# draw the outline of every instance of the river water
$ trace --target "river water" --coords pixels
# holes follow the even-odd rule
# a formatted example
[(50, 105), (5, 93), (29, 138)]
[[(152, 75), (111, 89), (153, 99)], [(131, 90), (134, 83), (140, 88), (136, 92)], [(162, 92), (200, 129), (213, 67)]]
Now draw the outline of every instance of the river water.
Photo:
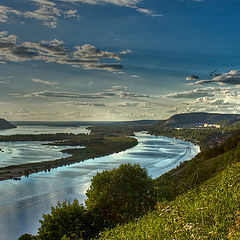
[(21, 181), (17, 181), (9, 180), (0, 182), (0, 228), (1, 240), (16, 240), (23, 233), (29, 233), (36, 234), (39, 226), (39, 221), (43, 213), (49, 213), (51, 206), (56, 206), (57, 203), (67, 200), (72, 201), (76, 198), (82, 203), (84, 203), (86, 189), (90, 186), (91, 178), (99, 172), (117, 167), (123, 163), (137, 163), (146, 168), (151, 176), (155, 178), (175, 167), (181, 162), (193, 158), (199, 151), (199, 147), (191, 143), (164, 137), (159, 137), (148, 135), (145, 133), (137, 133), (136, 137), (139, 142), (139, 144), (133, 148), (120, 153), (113, 154), (108, 156), (88, 160), (68, 166), (60, 167), (49, 172), (42, 172), (30, 175), (29, 177), (23, 177)]

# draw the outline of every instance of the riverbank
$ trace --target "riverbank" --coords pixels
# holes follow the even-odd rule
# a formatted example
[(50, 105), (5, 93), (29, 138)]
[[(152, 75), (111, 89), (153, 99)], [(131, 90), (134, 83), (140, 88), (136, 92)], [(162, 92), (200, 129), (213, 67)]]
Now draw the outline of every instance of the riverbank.
[(157, 129), (153, 128), (155, 129), (150, 129), (149, 128), (148, 133), (156, 136), (164, 136), (190, 142), (194, 144), (199, 145), (201, 151), (206, 150), (207, 148), (215, 146), (224, 143), (229, 136), (231, 136), (231, 133), (229, 132), (224, 131), (220, 129), (195, 129), (187, 128), (183, 129), (167, 128), (161, 128)]
[[(11, 179), (19, 180), (23, 176), (27, 176), (30, 174), (39, 172), (44, 171), (51, 171), (51, 169), (83, 161), (94, 158), (106, 156), (111, 154), (120, 152), (133, 147), (139, 143), (136, 139), (128, 137), (101, 137), (90, 135), (70, 135), (72, 136), (68, 139), (58, 141), (50, 143), (51, 145), (72, 146), (83, 146), (86, 148), (76, 149), (67, 149), (62, 151), (66, 153), (73, 155), (72, 156), (51, 161), (40, 162), (9, 166), (0, 168), (0, 181)], [(49, 138), (56, 140), (56, 137), (50, 136), (37, 135), (33, 136), (24, 135), (24, 137), (22, 136), (23, 141), (27, 141), (29, 139), (37, 141), (44, 140), (49, 142)], [(13, 141), (17, 139), (19, 140), (22, 138), (19, 136), (8, 136), (4, 137), (1, 137), (0, 141)]]

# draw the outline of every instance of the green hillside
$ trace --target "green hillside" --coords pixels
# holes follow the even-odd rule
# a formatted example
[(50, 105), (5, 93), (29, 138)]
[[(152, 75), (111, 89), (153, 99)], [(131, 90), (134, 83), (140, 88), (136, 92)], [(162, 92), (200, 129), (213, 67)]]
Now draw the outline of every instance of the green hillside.
[(192, 160), (181, 164), (180, 166), (154, 180), (156, 192), (156, 196), (158, 200), (157, 209), (145, 216), (143, 218), (102, 233), (100, 239), (217, 239), (240, 239), (240, 162), (240, 134), (236, 134), (228, 139), (224, 144), (209, 149), (199, 154)]
[[(157, 204), (157, 210), (150, 213), (139, 220), (113, 229), (102, 233), (100, 239), (140, 239), (170, 239), (218, 239), (240, 239), (240, 212), (239, 214), (240, 206), (240, 163), (237, 162), (204, 183), (185, 194), (178, 197), (172, 202), (165, 201)], [(240, 156), (238, 151), (238, 161)]]
[(206, 183), (182, 196), (178, 197), (175, 201), (159, 203), (156, 210), (139, 220), (113, 229), (102, 233), (100, 239), (140, 239), (217, 239), (240, 239), (238, 222), (240, 203), (240, 163), (238, 163), (233, 166), (225, 170), (217, 176), (206, 182)]

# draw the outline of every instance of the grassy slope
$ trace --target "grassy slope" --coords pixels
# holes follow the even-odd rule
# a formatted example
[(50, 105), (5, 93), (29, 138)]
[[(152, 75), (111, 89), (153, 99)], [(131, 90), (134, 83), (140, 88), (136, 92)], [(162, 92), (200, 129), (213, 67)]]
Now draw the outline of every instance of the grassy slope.
[(226, 239), (232, 235), (232, 239), (240, 239), (233, 237), (235, 231), (238, 230), (235, 225), (238, 215), (237, 211), (240, 210), (240, 163), (237, 163), (220, 173), (215, 177), (209, 180), (199, 187), (190, 191), (186, 194), (180, 196), (175, 200), (171, 202), (167, 202), (159, 203), (156, 210), (137, 221), (121, 226), (119, 226), (109, 231), (103, 232), (100, 239), (157, 239)]
[(177, 198), (171, 202), (165, 201), (158, 204), (157, 210), (145, 216), (140, 220), (112, 229), (101, 234), (101, 239), (217, 239), (240, 239), (240, 235), (235, 237), (235, 232), (239, 233), (240, 225), (240, 217), (236, 224), (240, 208), (240, 146), (239, 134), (228, 140), (225, 144), (221, 146), (199, 155), (194, 159), (181, 167), (173, 170), (156, 180), (157, 185), (160, 190), (159, 196), (161, 201), (166, 191), (169, 195), (169, 200)]

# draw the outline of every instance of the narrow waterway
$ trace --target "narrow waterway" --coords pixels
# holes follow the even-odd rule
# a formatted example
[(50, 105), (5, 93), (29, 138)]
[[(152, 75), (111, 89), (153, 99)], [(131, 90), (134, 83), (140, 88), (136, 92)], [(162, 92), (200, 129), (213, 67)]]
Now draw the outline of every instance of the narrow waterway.
[(2, 240), (16, 240), (22, 233), (31, 233), (36, 234), (39, 226), (39, 220), (43, 213), (50, 213), (50, 206), (55, 206), (59, 200), (61, 202), (66, 200), (71, 201), (76, 198), (82, 203), (84, 203), (85, 197), (85, 190), (89, 187), (91, 179), (96, 173), (107, 169), (111, 169), (117, 167), (123, 163), (137, 163), (146, 168), (151, 176), (155, 178), (171, 169), (176, 167), (179, 163), (192, 158), (199, 152), (199, 147), (191, 143), (164, 137), (159, 137), (148, 135), (144, 133), (139, 133), (135, 136), (139, 142), (137, 146), (120, 153), (114, 154), (104, 157), (92, 159), (79, 163), (54, 169), (50, 172), (42, 172), (25, 177), (20, 181), (9, 180), (0, 182), (0, 231)]

